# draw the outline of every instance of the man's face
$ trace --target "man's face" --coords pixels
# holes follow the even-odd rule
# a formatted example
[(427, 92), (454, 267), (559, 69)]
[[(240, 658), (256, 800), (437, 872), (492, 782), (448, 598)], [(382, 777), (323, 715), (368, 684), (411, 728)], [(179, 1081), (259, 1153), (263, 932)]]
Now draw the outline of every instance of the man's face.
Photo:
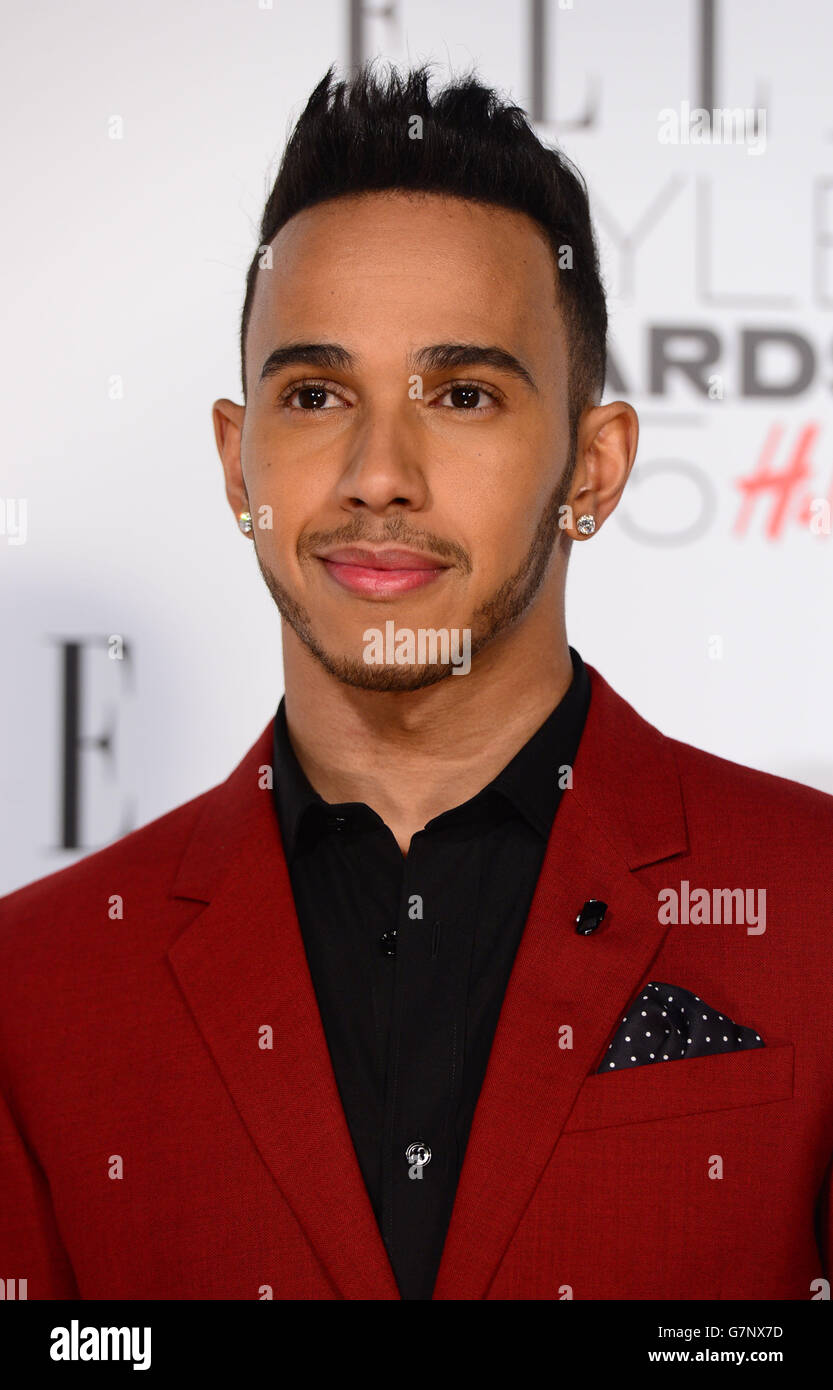
[[(519, 213), (442, 196), (384, 193), (332, 200), (296, 215), (272, 241), (273, 268), (259, 269), (247, 339), (247, 397), (239, 457), (260, 567), (279, 610), (311, 652), (338, 678), (365, 689), (416, 689), (451, 674), (448, 666), (367, 664), (365, 631), (372, 628), (470, 630), (472, 654), (524, 621), (537, 602), (553, 600), (551, 565), (569, 453), (566, 342), (556, 298), (555, 265), (548, 241), (534, 222)], [(293, 348), (276, 363), (274, 353)]]

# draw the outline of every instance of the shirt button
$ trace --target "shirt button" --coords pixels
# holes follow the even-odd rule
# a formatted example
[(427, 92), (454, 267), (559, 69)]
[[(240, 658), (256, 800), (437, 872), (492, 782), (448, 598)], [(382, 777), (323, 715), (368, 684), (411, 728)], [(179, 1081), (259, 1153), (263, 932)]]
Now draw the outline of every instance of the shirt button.
[(406, 1159), (409, 1165), (414, 1165), (425, 1166), (430, 1162), (431, 1156), (431, 1151), (429, 1147), (420, 1141), (409, 1145), (405, 1152)]
[(385, 932), (379, 939), (379, 945), (383, 954), (390, 956), (396, 956), (396, 928)]

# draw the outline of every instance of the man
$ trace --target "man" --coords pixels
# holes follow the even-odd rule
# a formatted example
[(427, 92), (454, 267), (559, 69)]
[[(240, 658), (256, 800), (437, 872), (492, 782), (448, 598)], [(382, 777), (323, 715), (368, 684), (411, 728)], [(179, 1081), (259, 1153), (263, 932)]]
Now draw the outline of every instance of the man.
[(521, 113), (469, 78), (432, 95), (421, 70), (317, 86), (291, 138), (267, 206), (248, 280), (242, 327), (244, 405), (218, 400), (213, 415), (229, 501), (282, 617), (286, 693), (275, 717), (225, 783), (69, 869), (9, 895), (2, 909), (3, 1276), (28, 1279), (28, 1298), (257, 1299), (808, 1299), (823, 1295), (830, 1262), (829, 1164), (833, 1140), (833, 1002), (828, 885), (833, 874), (833, 798), (672, 741), (643, 720), (566, 641), (564, 593), (569, 546), (595, 538), (621, 498), (637, 451), (637, 416), (623, 400), (603, 405), (606, 316), (586, 192), (566, 160), (540, 144)]

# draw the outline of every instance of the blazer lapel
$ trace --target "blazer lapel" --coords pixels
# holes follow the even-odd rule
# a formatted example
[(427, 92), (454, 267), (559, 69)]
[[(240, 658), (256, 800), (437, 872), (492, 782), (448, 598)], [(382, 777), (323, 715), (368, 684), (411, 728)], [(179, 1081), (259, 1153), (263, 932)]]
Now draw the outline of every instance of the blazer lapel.
[[(633, 870), (687, 849), (679, 780), (668, 741), (620, 698), (590, 665), (592, 695), (587, 720), (573, 770), (573, 787), (565, 790), (552, 829), (545, 859), (507, 990), (474, 1119), (434, 1293), (434, 1299), (479, 1299), (485, 1296), (563, 1128), (581, 1085), (647, 974), (669, 928), (658, 923), (657, 898), (638, 881)], [(605, 900), (609, 907), (602, 926), (591, 936), (576, 935), (575, 918), (586, 898)], [(572, 1047), (559, 1047), (562, 1025), (572, 1028)]]
[[(337, 1296), (357, 1300), (399, 1299), (399, 1293), (358, 1164), (335, 1080), (304, 949), (270, 790), (259, 785), (259, 772), (271, 762), (271, 723), (225, 784), (204, 795), (202, 812), (174, 883), (174, 895), (208, 904), (168, 951), (168, 958), (194, 1017), (243, 1122), (320, 1261)], [(272, 1029), (272, 1048), (260, 1047), (264, 1028)]]

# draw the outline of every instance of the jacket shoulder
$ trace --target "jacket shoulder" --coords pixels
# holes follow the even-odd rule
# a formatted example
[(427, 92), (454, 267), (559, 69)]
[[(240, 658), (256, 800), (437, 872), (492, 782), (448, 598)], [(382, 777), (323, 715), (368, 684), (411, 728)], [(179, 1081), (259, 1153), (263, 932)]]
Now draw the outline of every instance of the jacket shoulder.
[(732, 827), (724, 821), (727, 816), (754, 817), (762, 834), (779, 834), (787, 823), (795, 830), (814, 829), (817, 834), (825, 829), (833, 838), (833, 795), (791, 779), (749, 767), (664, 735), (677, 765), (686, 804), (707, 805), (718, 827), (722, 822), (728, 831)]
[(111, 843), (0, 898), (0, 936), (5, 935), (10, 922), (48, 917), (53, 920), (67, 915), (68, 905), (82, 904), (127, 884), (133, 891), (158, 887), (171, 881), (193, 830), (204, 809), (221, 789), (221, 785), (206, 791)]
[[(182, 929), (194, 911), (194, 895), (174, 892), (193, 840), (204, 835), (204, 854), (223, 870), (224, 831), (231, 826), (236, 834), (245, 834), (248, 822), (262, 814), (260, 800), (252, 796), (253, 776), (268, 757), (272, 736), (271, 720), (226, 779), (175, 808), (78, 861), (26, 885), (0, 899), (0, 975), (13, 964), (40, 975), (64, 969), (69, 978), (86, 969), (95, 974), (116, 939), (123, 954), (131, 943), (139, 954), (156, 956)], [(130, 927), (119, 935), (112, 927), (123, 919)]]

